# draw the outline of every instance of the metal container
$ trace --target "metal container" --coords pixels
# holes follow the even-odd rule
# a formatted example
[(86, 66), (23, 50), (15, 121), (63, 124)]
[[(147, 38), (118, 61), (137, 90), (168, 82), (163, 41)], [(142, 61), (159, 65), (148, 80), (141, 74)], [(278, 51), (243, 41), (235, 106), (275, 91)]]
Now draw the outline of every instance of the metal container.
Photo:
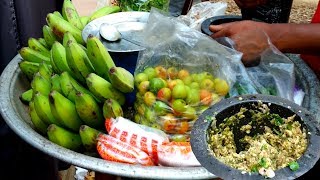
[[(30, 87), (30, 84), (26, 78), (21, 72), (17, 63), (21, 61), (21, 57), (17, 54), (7, 66), (3, 72), (0, 79), (0, 110), (3, 118), (11, 129), (26, 142), (45, 153), (62, 161), (81, 167), (95, 171), (125, 177), (156, 179), (211, 179), (217, 177), (202, 167), (159, 167), (161, 166), (148, 167), (112, 162), (75, 152), (54, 144), (34, 130), (28, 114), (28, 107), (21, 102), (19, 98), (19, 95)], [(320, 119), (318, 112), (320, 112), (320, 87), (319, 82), (314, 74), (310, 69), (298, 56), (290, 55), (296, 66), (297, 83), (303, 88), (306, 94), (303, 104), (303, 107), (307, 108), (311, 113), (315, 115), (318, 120)]]

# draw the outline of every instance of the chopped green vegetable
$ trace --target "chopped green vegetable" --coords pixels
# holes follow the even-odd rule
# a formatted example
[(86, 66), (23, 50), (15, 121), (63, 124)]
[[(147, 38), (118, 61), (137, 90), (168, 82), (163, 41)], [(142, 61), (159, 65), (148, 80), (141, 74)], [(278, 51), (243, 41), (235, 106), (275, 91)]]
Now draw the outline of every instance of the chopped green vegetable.
[(259, 162), (259, 165), (265, 168), (267, 168), (267, 162), (265, 158), (261, 158)]
[(289, 163), (289, 168), (293, 171), (297, 171), (299, 168), (299, 164), (295, 161), (293, 161)]
[(284, 125), (284, 120), (277, 114), (273, 114), (272, 117), (275, 121), (275, 125), (278, 126), (282, 125), (283, 123)]
[(259, 165), (257, 164), (255, 165), (251, 168), (251, 172), (258, 172), (258, 169)]

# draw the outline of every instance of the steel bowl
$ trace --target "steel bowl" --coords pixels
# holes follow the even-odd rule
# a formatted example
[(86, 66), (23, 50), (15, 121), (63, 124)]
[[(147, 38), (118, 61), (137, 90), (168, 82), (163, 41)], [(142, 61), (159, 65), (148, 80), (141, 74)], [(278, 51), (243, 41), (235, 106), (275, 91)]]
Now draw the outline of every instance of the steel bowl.
[[(30, 88), (30, 83), (20, 70), (18, 64), (21, 60), (20, 55), (16, 55), (6, 67), (2, 73), (0, 79), (0, 112), (7, 125), (20, 137), (26, 142), (34, 147), (47, 154), (64, 162), (77, 166), (98, 172), (124, 177), (154, 179), (211, 179), (217, 177), (217, 176), (211, 173), (203, 167), (162, 167), (158, 166), (150, 167), (144, 167), (137, 165), (132, 165), (121, 163), (117, 163), (75, 152), (57, 145), (51, 142), (45, 137), (36, 132), (28, 114), (28, 107), (19, 100), (19, 95)], [(302, 106), (306, 108), (314, 114), (320, 111), (320, 84), (313, 72), (310, 69), (297, 55), (287, 55), (292, 59), (296, 66), (296, 76), (297, 84), (303, 89), (306, 94), (303, 101)], [(320, 119), (319, 114), (317, 119)]]
[[(224, 179), (241, 179), (245, 180), (254, 179), (266, 179), (258, 173), (246, 173), (227, 165), (218, 160), (213, 154), (212, 150), (208, 147), (208, 130), (210, 129), (212, 122), (219, 124), (225, 119), (239, 112), (241, 108), (255, 109), (258, 103), (261, 102), (269, 107), (271, 113), (279, 114), (281, 117), (285, 118), (296, 115), (294, 120), (300, 122), (307, 131), (308, 146), (305, 152), (297, 161), (300, 166), (298, 170), (294, 171), (287, 167), (276, 170), (274, 179), (294, 179), (299, 177), (311, 169), (319, 159), (320, 155), (320, 127), (319, 123), (309, 111), (291, 101), (279, 97), (268, 95), (244, 95), (225, 99), (212, 106), (199, 116), (193, 127), (191, 134), (191, 143), (192, 149), (199, 162), (210, 172)], [(234, 131), (236, 137), (240, 136), (239, 132)], [(260, 133), (258, 129), (256, 133)], [(251, 130), (255, 132), (255, 129)], [(214, 118), (207, 118), (212, 117)]]

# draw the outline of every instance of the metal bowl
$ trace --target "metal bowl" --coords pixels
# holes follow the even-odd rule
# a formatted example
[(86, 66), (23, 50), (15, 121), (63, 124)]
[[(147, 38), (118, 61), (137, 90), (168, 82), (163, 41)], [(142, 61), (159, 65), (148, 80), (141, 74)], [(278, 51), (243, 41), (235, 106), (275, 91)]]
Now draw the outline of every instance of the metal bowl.
[[(57, 145), (49, 141), (48, 139), (36, 132), (28, 114), (28, 107), (21, 102), (19, 98), (19, 95), (30, 88), (30, 83), (20, 70), (17, 63), (21, 61), (21, 57), (17, 54), (6, 67), (2, 73), (0, 79), (0, 112), (3, 118), (10, 128), (20, 137), (29, 144), (43, 152), (53, 157), (70, 164), (92, 170), (98, 172), (115, 175), (123, 177), (157, 179), (210, 179), (218, 177), (208, 171), (203, 167), (162, 167), (158, 166), (152, 167), (144, 167), (136, 165), (132, 165), (112, 162), (90, 156), (72, 151)], [(304, 90), (306, 94), (302, 105), (314, 114), (320, 111), (320, 100), (319, 96), (320, 92), (320, 83), (307, 65), (296, 55), (288, 55), (292, 59), (296, 66), (296, 79), (299, 86)], [(319, 114), (317, 119), (320, 119)]]
[[(286, 118), (296, 114), (295, 121), (299, 121), (307, 131), (308, 145), (305, 152), (297, 161), (300, 167), (297, 171), (292, 171), (287, 167), (276, 170), (274, 179), (294, 179), (301, 176), (312, 168), (318, 160), (320, 156), (320, 129), (319, 122), (316, 121), (314, 117), (310, 112), (294, 103), (285, 99), (269, 95), (246, 95), (242, 96), (234, 97), (223, 100), (211, 107), (200, 115), (193, 127), (191, 134), (191, 144), (193, 152), (199, 161), (207, 170), (224, 179), (266, 179), (258, 173), (244, 173), (223, 163), (216, 158), (214, 156), (208, 145), (208, 130), (211, 126), (213, 120), (206, 117), (210, 116), (215, 118), (217, 124), (221, 123), (224, 119), (233, 115), (240, 111), (240, 108), (254, 109), (258, 102), (261, 102), (269, 107), (271, 113), (279, 114), (281, 117)], [(235, 136), (239, 136), (239, 134), (235, 134)]]

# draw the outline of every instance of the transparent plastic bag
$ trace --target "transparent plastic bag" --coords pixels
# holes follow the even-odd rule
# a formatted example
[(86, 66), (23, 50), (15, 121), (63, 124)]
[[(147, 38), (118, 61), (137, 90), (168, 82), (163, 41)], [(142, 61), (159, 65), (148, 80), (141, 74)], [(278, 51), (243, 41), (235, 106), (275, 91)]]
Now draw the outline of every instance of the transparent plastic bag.
[(227, 7), (227, 3), (225, 2), (219, 2), (215, 3), (209, 2), (202, 2), (192, 6), (188, 13), (186, 15), (182, 15), (177, 18), (186, 24), (191, 28), (195, 29), (199, 31), (201, 30), (201, 23), (206, 19), (211, 17), (224, 15)]
[(223, 46), (200, 32), (191, 28), (180, 22), (176, 18), (168, 17), (153, 9), (150, 14), (148, 22), (144, 31), (144, 37), (143, 44), (147, 48), (139, 53), (138, 59), (135, 71), (135, 85), (137, 90), (136, 99), (134, 106), (136, 111), (135, 122), (158, 128), (166, 132), (172, 140), (179, 141), (188, 141), (188, 136), (195, 120), (197, 116), (213, 104), (224, 98), (236, 81), (236, 78), (245, 79), (247, 75), (244, 67), (241, 62), (241, 53)]
[(124, 11), (150, 11), (152, 7), (156, 8), (163, 11), (167, 11), (169, 10), (169, 6), (170, 0), (117, 0), (123, 12)]
[[(294, 63), (285, 55), (278, 50), (270, 41), (268, 36), (264, 33), (266, 38), (260, 41), (265, 41), (266, 45), (262, 52), (257, 56), (257, 62), (259, 62), (256, 66), (246, 67), (245, 70), (248, 75), (248, 79), (238, 79), (234, 87), (230, 92), (230, 96), (235, 96), (243, 94), (253, 94), (257, 93), (261, 94), (272, 95), (282, 97), (292, 101), (294, 101), (295, 74)], [(235, 43), (231, 39), (227, 38), (220, 38), (216, 40), (222, 44), (235, 50)], [(295, 102), (298, 104), (301, 104), (300, 100)], [(252, 81), (250, 82), (242, 83), (242, 81)], [(265, 42), (260, 42), (261, 45)], [(251, 33), (253, 34), (257, 32), (255, 32)], [(247, 32), (250, 34), (251, 32)]]

